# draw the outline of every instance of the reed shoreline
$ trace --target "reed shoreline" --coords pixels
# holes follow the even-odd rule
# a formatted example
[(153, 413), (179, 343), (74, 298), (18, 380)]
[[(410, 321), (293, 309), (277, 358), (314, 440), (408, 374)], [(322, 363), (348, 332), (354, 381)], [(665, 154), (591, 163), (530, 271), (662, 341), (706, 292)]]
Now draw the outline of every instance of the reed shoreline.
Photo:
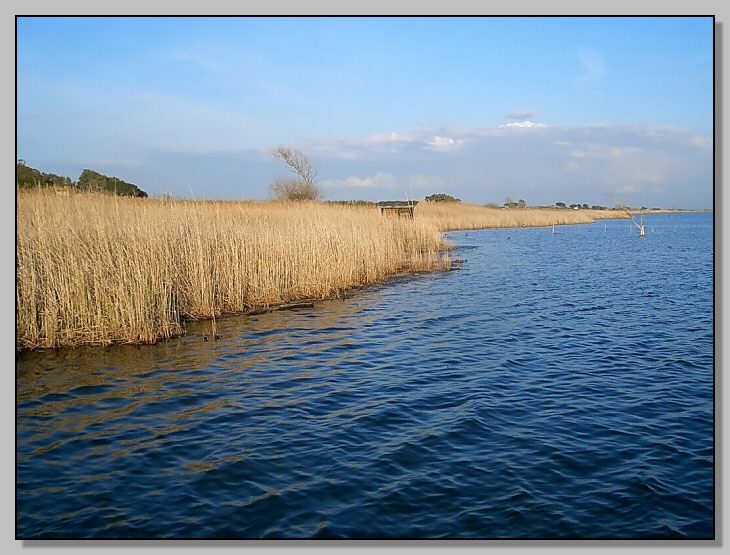
[(151, 343), (185, 334), (185, 321), (210, 319), (215, 338), (215, 319), (228, 315), (261, 313), (289, 303), (339, 297), (346, 291), (375, 284), (395, 275), (451, 270), (450, 246), (442, 236), (445, 231), (507, 227), (535, 227), (593, 222), (597, 219), (628, 218), (614, 211), (527, 209), (497, 209), (465, 204), (419, 203), (414, 220), (385, 218), (373, 207), (250, 201), (200, 201), (123, 198), (110, 195), (82, 193), (58, 195), (51, 190), (30, 190), (17, 193), (16, 350), (94, 345)]

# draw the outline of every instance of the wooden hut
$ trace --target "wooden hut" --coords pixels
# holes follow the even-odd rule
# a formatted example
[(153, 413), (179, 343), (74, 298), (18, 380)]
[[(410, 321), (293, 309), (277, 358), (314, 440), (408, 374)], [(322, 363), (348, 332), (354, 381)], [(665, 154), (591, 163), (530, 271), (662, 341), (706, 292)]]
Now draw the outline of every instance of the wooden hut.
[(413, 219), (414, 215), (414, 208), (418, 201), (382, 201), (377, 203), (380, 209), (382, 215), (389, 217), (400, 217)]

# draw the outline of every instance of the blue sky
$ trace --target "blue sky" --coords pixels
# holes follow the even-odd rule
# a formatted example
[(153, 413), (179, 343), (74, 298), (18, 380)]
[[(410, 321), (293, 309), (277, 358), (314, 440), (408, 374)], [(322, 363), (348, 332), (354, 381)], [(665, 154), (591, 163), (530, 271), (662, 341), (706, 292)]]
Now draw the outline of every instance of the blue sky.
[(39, 169), (76, 177), (87, 167), (134, 182), (150, 193), (217, 198), (268, 198), (271, 180), (287, 173), (268, 153), (280, 143), (301, 149), (314, 161), (326, 198), (398, 198), (447, 192), (471, 202), (503, 202), (507, 195), (540, 205), (557, 201), (611, 204), (616, 196), (631, 204), (708, 208), (712, 202), (712, 19), (702, 18), (20, 18), (17, 25), (18, 156)]

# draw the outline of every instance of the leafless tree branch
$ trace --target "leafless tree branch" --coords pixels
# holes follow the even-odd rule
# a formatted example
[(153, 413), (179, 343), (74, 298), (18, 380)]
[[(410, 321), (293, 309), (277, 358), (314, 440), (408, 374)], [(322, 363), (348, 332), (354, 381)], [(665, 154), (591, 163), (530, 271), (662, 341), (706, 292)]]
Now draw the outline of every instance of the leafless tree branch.
[(310, 161), (303, 153), (295, 149), (283, 146), (280, 146), (272, 151), (274, 158), (282, 162), (288, 166), (290, 170), (299, 176), (304, 182), (313, 184), (316, 177), (317, 173)]

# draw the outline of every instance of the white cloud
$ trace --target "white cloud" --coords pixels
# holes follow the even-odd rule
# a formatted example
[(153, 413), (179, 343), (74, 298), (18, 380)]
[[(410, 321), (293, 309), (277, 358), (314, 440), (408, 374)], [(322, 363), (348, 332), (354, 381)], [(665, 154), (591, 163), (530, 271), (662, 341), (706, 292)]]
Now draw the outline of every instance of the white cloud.
[(619, 146), (600, 144), (586, 144), (579, 148), (575, 149), (569, 152), (569, 156), (576, 158), (623, 158), (636, 155), (641, 153), (643, 149), (639, 147), (625, 146)]
[(389, 173), (379, 172), (372, 176), (364, 178), (354, 176), (349, 176), (343, 179), (329, 180), (322, 182), (323, 187), (340, 188), (391, 188), (397, 185), (397, 182), (393, 175)]
[(414, 140), (412, 134), (404, 134), (396, 132), (388, 132), (386, 133), (376, 134), (369, 137), (362, 141), (364, 144), (376, 146), (381, 145), (387, 145), (395, 143), (406, 143)]
[(636, 133), (644, 137), (657, 142), (676, 142), (680, 137), (688, 146), (700, 149), (712, 149), (712, 136), (688, 132), (680, 128), (672, 126), (651, 126), (643, 125), (641, 126), (636, 126)]
[(526, 120), (518, 122), (512, 122), (498, 126), (501, 128), (543, 128), (548, 127), (544, 124), (530, 121), (531, 120)]
[[(362, 156), (363, 153), (376, 152), (383, 154), (395, 154), (400, 153), (402, 149), (421, 140), (422, 131), (416, 130), (406, 133), (402, 133), (394, 131), (386, 132), (372, 135), (360, 140), (345, 140), (335, 144), (341, 149), (339, 155), (344, 158), (354, 158)], [(316, 146), (317, 149), (328, 148), (333, 148), (334, 144)]]
[(465, 132), (455, 129), (432, 128), (420, 128), (404, 132), (391, 131), (372, 135), (360, 140), (354, 140), (316, 144), (311, 148), (328, 156), (343, 159), (355, 159), (365, 157), (373, 153), (384, 154), (402, 154), (406, 149), (427, 150), (442, 152), (458, 150), (467, 140), (463, 137), (459, 137)]
[(451, 151), (459, 148), (465, 143), (464, 139), (455, 139), (450, 137), (434, 135), (425, 148), (436, 151)]

